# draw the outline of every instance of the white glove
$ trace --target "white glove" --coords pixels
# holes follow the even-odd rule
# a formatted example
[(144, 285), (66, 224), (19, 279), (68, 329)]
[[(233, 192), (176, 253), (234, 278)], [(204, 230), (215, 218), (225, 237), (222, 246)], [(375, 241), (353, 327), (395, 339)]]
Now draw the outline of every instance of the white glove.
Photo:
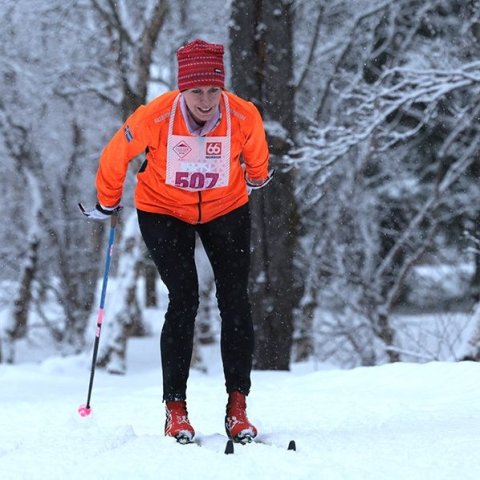
[(79, 202), (79, 207), (81, 211), (84, 215), (90, 219), (97, 220), (105, 220), (110, 219), (111, 215), (120, 213), (123, 208), (120, 204), (113, 207), (107, 207), (100, 205), (102, 204), (97, 203), (94, 209), (89, 211), (86, 211), (83, 205)]

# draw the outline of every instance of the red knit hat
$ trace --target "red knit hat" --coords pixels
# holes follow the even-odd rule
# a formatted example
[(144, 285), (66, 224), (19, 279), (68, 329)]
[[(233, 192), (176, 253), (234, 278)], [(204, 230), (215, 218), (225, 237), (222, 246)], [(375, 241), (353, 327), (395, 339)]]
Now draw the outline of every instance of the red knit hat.
[(197, 39), (178, 49), (177, 53), (178, 67), (178, 87), (180, 91), (201, 86), (216, 86), (224, 88), (224, 80), (225, 76), (223, 60), (224, 49), (223, 45), (210, 43)]

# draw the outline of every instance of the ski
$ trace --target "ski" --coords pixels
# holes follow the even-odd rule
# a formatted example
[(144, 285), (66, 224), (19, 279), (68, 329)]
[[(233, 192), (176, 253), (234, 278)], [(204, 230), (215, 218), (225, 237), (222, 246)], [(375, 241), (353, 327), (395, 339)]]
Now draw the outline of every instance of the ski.
[[(228, 439), (225, 445), (224, 454), (229, 455), (234, 454), (235, 450), (235, 444), (240, 445), (256, 444), (260, 444), (269, 446), (274, 447), (281, 448), (279, 445), (268, 442), (264, 440), (247, 435), (245, 436), (234, 440), (232, 439)], [(177, 444), (184, 445), (191, 445), (204, 446), (204, 440), (202, 437), (190, 439), (188, 435), (181, 435), (175, 439)], [(290, 440), (287, 447), (287, 451), (296, 451), (296, 444), (295, 440)]]
[[(226, 444), (224, 453), (228, 455), (229, 454), (234, 454), (234, 443), (242, 445), (250, 444), (251, 443), (255, 443), (272, 446), (277, 446), (270, 443), (268, 443), (259, 439), (255, 439), (249, 436), (247, 436), (234, 442), (233, 440), (229, 439)], [(287, 447), (287, 451), (296, 451), (296, 444), (295, 440), (290, 440)]]

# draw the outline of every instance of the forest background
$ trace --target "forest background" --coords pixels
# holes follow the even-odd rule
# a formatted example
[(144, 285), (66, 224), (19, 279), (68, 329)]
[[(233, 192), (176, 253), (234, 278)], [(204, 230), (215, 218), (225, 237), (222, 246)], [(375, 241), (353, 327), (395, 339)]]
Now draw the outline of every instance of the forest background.
[[(480, 133), (480, 2), (476, 0), (160, 0), (85, 0), (71, 1), (1, 0), (0, 41), (0, 184), (6, 221), (0, 229), (0, 361), (14, 363), (41, 350), (43, 356), (90, 351), (109, 225), (84, 220), (76, 203), (95, 203), (94, 177), (102, 147), (135, 108), (176, 85), (175, 51), (194, 37), (226, 45), (227, 88), (258, 105), (265, 121), (276, 179), (266, 188), (251, 195), (253, 217), (251, 295), (257, 339), (255, 368), (285, 370), (294, 362), (315, 360), (345, 367), (403, 361), (480, 359), (480, 190), (478, 186)], [(107, 316), (99, 363), (111, 371), (122, 372), (127, 366), (126, 350), (130, 336), (151, 335), (161, 323), (167, 297), (140, 239), (132, 197), (140, 157), (132, 162), (126, 185), (107, 302)], [(199, 244), (198, 257), (201, 286), (201, 305), (196, 328), (197, 346), (218, 343), (219, 323), (211, 272)], [(200, 368), (207, 368), (199, 348), (193, 362)]]

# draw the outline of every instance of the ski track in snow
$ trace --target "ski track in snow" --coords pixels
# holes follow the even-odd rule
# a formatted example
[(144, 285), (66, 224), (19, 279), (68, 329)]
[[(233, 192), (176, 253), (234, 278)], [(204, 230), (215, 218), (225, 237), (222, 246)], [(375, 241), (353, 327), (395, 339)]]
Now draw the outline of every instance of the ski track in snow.
[[(92, 398), (93, 415), (82, 419), (75, 411), (85, 401), (89, 372), (88, 356), (51, 359), (39, 365), (0, 366), (0, 477), (7, 480), (142, 479), (176, 478), (207, 479), (229, 478), (354, 480), (359, 479), (412, 480), (480, 479), (480, 364), (468, 362), (454, 363), (398, 364), (344, 371), (295, 368), (293, 372), (254, 372), (252, 392), (248, 399), (248, 415), (260, 430), (259, 439), (267, 444), (235, 445), (235, 455), (224, 455), (226, 440), (223, 427), (226, 396), (220, 371), (208, 375), (191, 371), (188, 393), (189, 416), (196, 430), (199, 443), (183, 446), (163, 436), (164, 407), (161, 401), (161, 375), (156, 356), (148, 358), (152, 349), (141, 344), (153, 339), (136, 340), (129, 372), (124, 376), (111, 376), (97, 369)], [(290, 439), (296, 439), (297, 452), (286, 451)]]

